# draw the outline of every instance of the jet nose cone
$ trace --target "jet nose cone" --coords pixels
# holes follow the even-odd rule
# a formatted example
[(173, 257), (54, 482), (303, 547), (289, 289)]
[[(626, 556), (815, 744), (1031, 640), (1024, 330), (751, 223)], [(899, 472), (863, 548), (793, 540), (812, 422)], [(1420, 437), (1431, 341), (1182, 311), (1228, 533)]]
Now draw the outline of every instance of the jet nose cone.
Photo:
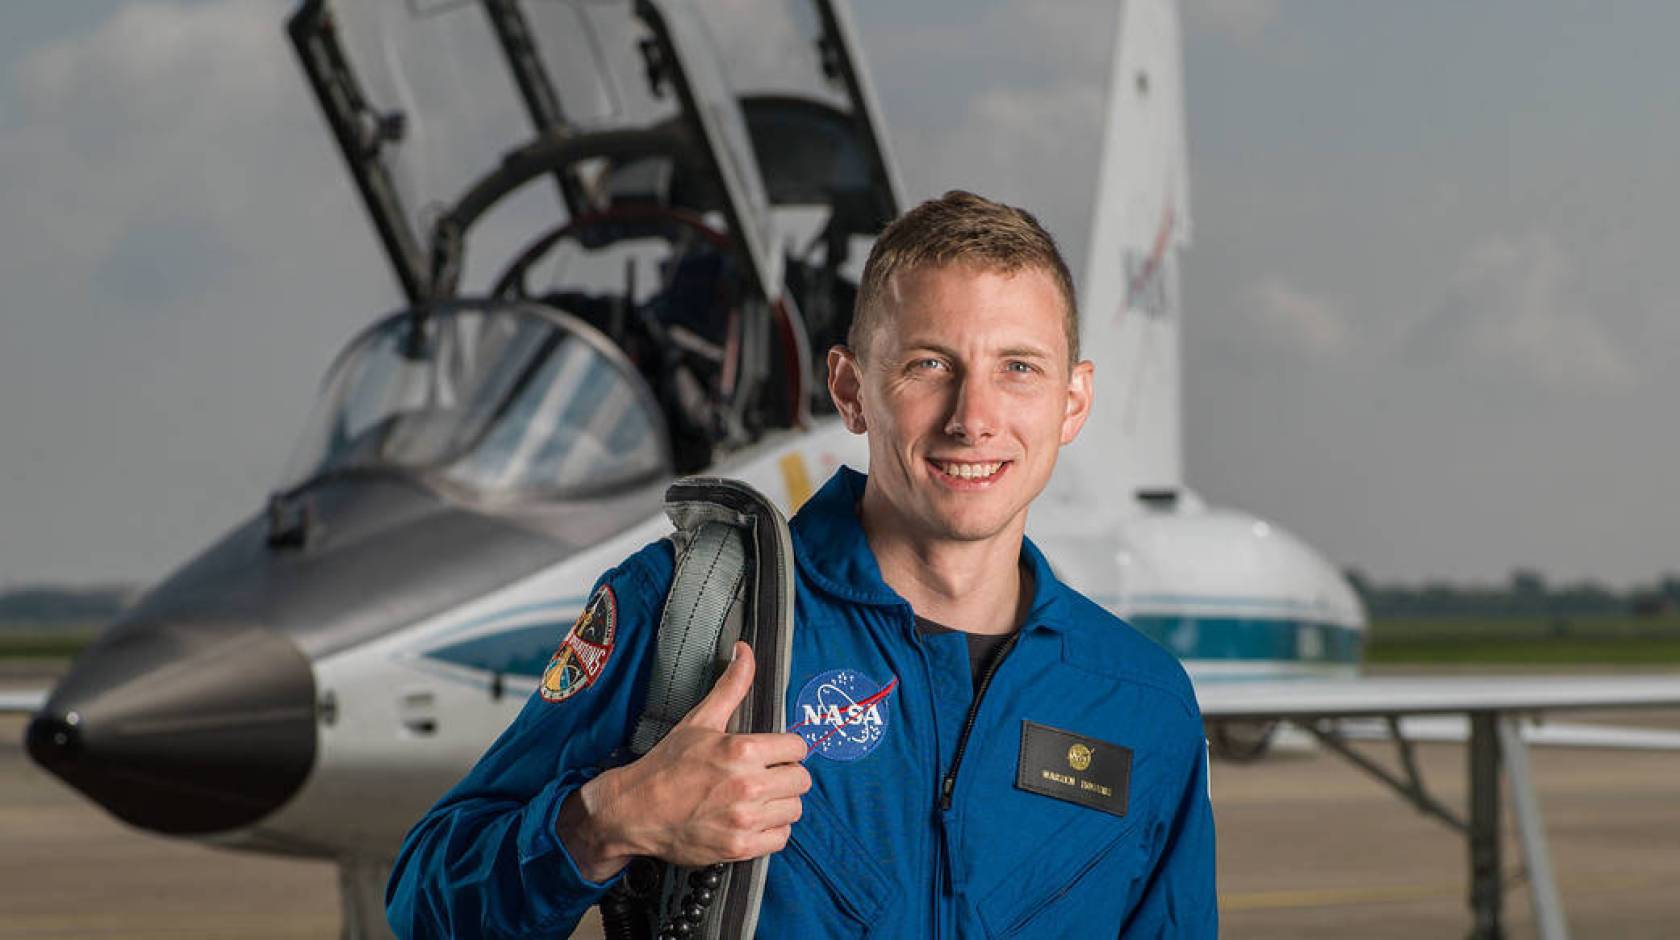
[(25, 742), (35, 761), (131, 824), (167, 834), (200, 835), (236, 828), (262, 819), (294, 794), (312, 767), (315, 752), (314, 679), (308, 661), (286, 637), (259, 628), (232, 626), (133, 624), (120, 627), (86, 652), (30, 724)]
[(80, 718), (73, 713), (62, 718), (42, 714), (32, 719), (27, 728), (26, 737), (26, 747), (31, 755), (44, 766), (68, 765), (76, 761), (81, 749), (80, 733), (71, 719)]

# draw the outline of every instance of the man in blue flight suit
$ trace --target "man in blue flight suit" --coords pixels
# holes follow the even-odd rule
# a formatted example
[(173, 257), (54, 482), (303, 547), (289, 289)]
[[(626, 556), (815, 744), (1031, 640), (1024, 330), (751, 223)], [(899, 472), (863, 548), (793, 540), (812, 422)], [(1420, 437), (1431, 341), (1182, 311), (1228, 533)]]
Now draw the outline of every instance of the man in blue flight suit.
[(563, 640), (539, 691), (476, 766), (411, 831), (394, 868), (387, 897), (389, 919), (401, 937), (563, 937), (640, 854), (694, 867), (773, 853), (757, 932), (763, 937), (1215, 937), (1214, 836), (1202, 726), (1190, 682), (1173, 657), (1058, 579), (1024, 533), (1028, 506), (1048, 481), (1060, 447), (1073, 441), (1090, 411), (1092, 363), (1079, 360), (1072, 279), (1051, 238), (1027, 212), (955, 191), (912, 210), (881, 234), (866, 264), (848, 345), (829, 352), (829, 389), (848, 430), (868, 435), (869, 476), (842, 468), (792, 519), (797, 595), (787, 734), (726, 734), (724, 725), (752, 683), (753, 657), (743, 643), (707, 698), (641, 759), (609, 767), (636, 725), (674, 556), (668, 541), (649, 545), (601, 578), (584, 615)]

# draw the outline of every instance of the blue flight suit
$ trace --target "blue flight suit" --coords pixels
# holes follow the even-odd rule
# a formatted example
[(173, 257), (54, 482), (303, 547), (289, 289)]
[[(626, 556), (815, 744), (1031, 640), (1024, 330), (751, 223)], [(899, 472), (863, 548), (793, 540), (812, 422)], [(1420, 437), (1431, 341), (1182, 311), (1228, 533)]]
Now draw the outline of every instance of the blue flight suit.
[[(1216, 937), (1214, 829), (1207, 787), (1207, 755), (1199, 712), (1188, 677), (1173, 656), (1058, 580), (1030, 541), (1021, 553), (1035, 585), (1030, 613), (970, 717), (976, 689), (963, 633), (919, 634), (911, 607), (883, 581), (855, 512), (866, 477), (842, 467), (792, 520), (797, 572), (796, 627), (788, 694), (790, 726), (813, 744), (805, 763), (815, 781), (786, 847), (772, 857), (758, 931), (764, 938)], [(388, 918), (400, 937), (564, 937), (613, 882), (592, 883), (579, 872), (554, 831), (560, 803), (622, 749), (640, 712), (656, 628), (673, 570), (673, 548), (663, 539), (644, 548), (602, 578), (617, 604), (612, 650), (597, 680), (558, 703), (536, 695), (472, 770), (408, 833), (387, 890)], [(1130, 750), (1129, 776), (1109, 771), (1097, 783), (1119, 789), (1100, 809), (1039, 791), (1082, 779), (1076, 768), (1115, 751), (1104, 744)], [(1028, 722), (1070, 732), (1092, 748), (1027, 758)], [(969, 720), (971, 727), (948, 798), (941, 794)], [(1036, 790), (1016, 785), (1022, 779), (1042, 773), (1046, 782)]]

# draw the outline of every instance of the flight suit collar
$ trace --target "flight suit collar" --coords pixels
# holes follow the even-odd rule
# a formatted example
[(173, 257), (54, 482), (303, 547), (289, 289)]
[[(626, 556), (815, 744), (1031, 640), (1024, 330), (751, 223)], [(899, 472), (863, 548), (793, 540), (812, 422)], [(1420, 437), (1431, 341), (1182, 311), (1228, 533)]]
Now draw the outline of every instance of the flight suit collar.
[[(868, 476), (842, 465), (790, 520), (799, 568), (821, 590), (844, 600), (876, 606), (910, 606), (884, 581), (857, 514)], [(1034, 595), (1025, 624), (1063, 631), (1071, 625), (1067, 616), (1066, 587), (1057, 580), (1047, 560), (1030, 539), (1023, 539), (1021, 558), (1033, 576)]]

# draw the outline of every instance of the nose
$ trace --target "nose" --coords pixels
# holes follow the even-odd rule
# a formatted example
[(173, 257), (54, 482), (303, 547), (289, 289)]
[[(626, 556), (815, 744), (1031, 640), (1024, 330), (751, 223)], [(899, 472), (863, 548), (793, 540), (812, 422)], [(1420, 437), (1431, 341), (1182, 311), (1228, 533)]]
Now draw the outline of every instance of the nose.
[(313, 765), (316, 746), (313, 673), (304, 655), (281, 634), (250, 626), (129, 624), (86, 651), (27, 729), (26, 746), (33, 759), (128, 823), (165, 834), (200, 835), (237, 828), (258, 821), (295, 794)]
[(963, 375), (956, 385), (956, 396), (944, 430), (946, 434), (966, 443), (976, 443), (990, 438), (995, 434), (998, 424), (996, 392), (989, 377), (971, 371)]

